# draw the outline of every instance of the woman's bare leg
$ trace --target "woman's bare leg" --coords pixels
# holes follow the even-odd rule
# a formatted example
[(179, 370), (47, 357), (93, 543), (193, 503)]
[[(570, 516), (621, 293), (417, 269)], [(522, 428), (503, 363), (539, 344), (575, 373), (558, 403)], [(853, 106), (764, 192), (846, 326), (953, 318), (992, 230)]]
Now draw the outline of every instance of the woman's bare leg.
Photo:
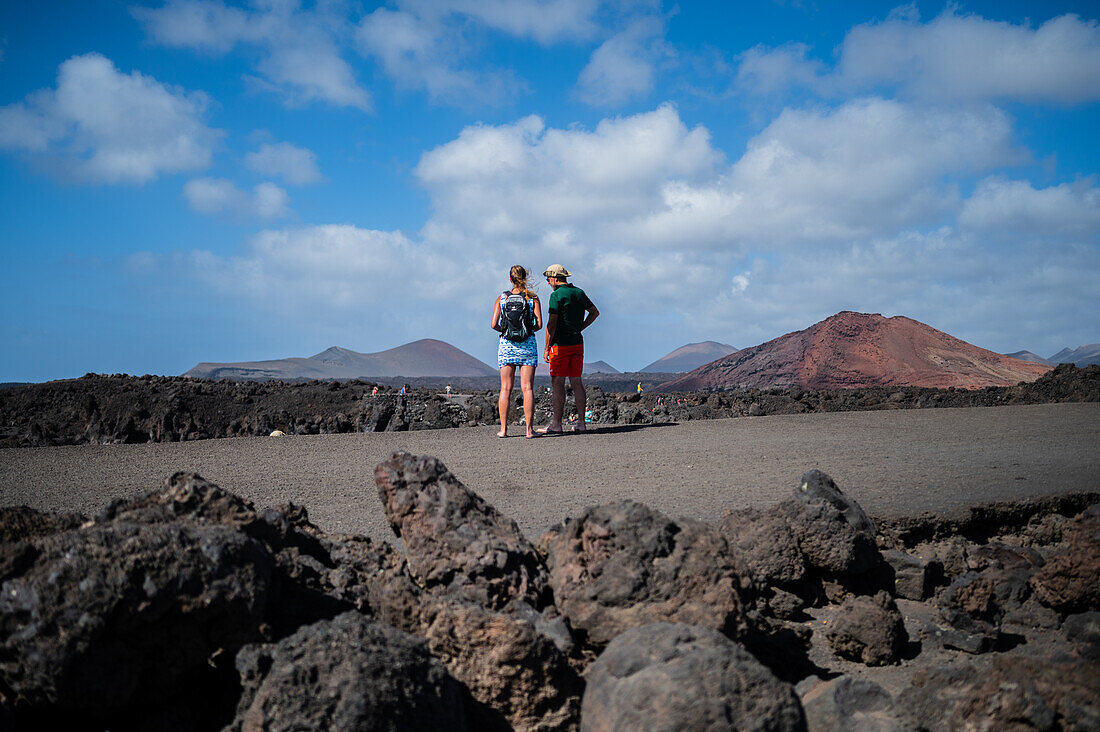
[(498, 409), (501, 428), (498, 433), (498, 437), (506, 437), (507, 433), (508, 417), (510, 405), (510, 399), (514, 384), (516, 365), (508, 364), (500, 367), (501, 383), (501, 387), (498, 402)]
[(534, 409), (534, 390), (533, 383), (536, 367), (524, 365), (520, 367), (520, 378), (524, 412), (525, 417), (526, 437), (534, 437), (534, 430), (533, 425), (534, 417), (533, 413)]

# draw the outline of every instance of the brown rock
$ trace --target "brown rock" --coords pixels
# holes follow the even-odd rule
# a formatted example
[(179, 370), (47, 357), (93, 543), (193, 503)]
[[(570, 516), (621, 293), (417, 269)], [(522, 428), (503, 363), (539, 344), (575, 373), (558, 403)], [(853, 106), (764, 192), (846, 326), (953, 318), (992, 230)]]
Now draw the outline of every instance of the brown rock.
[(807, 729), (802, 709), (791, 685), (779, 680), (748, 652), (713, 629), (681, 624), (660, 623), (634, 628), (617, 637), (591, 667), (582, 706), (581, 729), (587, 732), (618, 730), (772, 730), (776, 732)]
[(980, 670), (973, 666), (939, 667), (917, 672), (913, 677), (912, 686), (899, 697), (897, 708), (920, 729), (976, 730), (1092, 730), (1100, 728), (1100, 668), (1093, 662), (1063, 658), (1033, 658), (1016, 656), (996, 658), (989, 669)]
[(600, 648), (628, 628), (660, 621), (694, 624), (719, 630), (733, 637), (741, 637), (748, 631), (740, 592), (748, 586), (745, 570), (737, 564), (718, 530), (700, 522), (682, 519), (678, 523), (642, 504), (630, 501), (588, 508), (583, 515), (551, 529), (538, 540), (546, 555), (557, 605), (576, 631), (583, 633), (590, 644)]
[(475, 699), (501, 715), (513, 729), (535, 731), (576, 730), (584, 683), (554, 644), (531, 624), (507, 614), (490, 611), (473, 605), (434, 600), (424, 610), (424, 625), (420, 633), (427, 641), (432, 654), (441, 660), (451, 674), (466, 685)]
[(826, 637), (834, 652), (839, 656), (872, 666), (879, 666), (896, 662), (908, 641), (903, 619), (892, 598), (886, 592), (879, 592), (873, 597), (852, 597), (845, 601)]
[(1041, 602), (1062, 612), (1082, 612), (1100, 609), (1100, 552), (1100, 503), (1079, 515), (1064, 531), (1065, 546), (1051, 554), (1042, 568), (1031, 577), (1030, 585)]
[(540, 610), (553, 603), (547, 583), (546, 569), (534, 548), (526, 539), (516, 524), (467, 488), (436, 458), (397, 452), (375, 469), (375, 476), (386, 517), (395, 534), (404, 540), (409, 570), (415, 581), (429, 592), (450, 593), (490, 609), (499, 610), (515, 600), (521, 600)]

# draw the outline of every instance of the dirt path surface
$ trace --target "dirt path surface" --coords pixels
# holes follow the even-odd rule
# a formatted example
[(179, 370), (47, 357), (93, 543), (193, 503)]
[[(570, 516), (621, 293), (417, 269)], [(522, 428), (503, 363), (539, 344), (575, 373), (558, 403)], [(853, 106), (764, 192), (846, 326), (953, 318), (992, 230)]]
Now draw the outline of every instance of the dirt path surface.
[(176, 470), (194, 471), (264, 507), (290, 501), (307, 506), (312, 520), (326, 531), (356, 533), (393, 541), (376, 495), (373, 467), (396, 449), (438, 456), (458, 478), (515, 521), (532, 538), (564, 518), (577, 515), (587, 506), (631, 497), (672, 515), (717, 520), (727, 509), (771, 504), (787, 498), (803, 472), (815, 467), (827, 472), (872, 515), (893, 516), (955, 511), (975, 503), (1097, 489), (1100, 472), (1100, 403), (1080, 403), (978, 408), (835, 413), (700, 421), (666, 425), (604, 427), (589, 434), (532, 439), (495, 437), (497, 426), (412, 432), (226, 439), (139, 445), (101, 445), (0, 450), (0, 505), (25, 504), (37, 509), (95, 512), (112, 498), (143, 494)]

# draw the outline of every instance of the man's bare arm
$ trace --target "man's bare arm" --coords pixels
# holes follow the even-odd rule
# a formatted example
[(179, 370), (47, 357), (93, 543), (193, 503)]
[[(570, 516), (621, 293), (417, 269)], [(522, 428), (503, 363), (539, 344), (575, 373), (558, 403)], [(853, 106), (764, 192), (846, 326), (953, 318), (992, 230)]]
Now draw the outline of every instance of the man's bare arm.
[(585, 329), (599, 316), (599, 310), (595, 305), (590, 303), (587, 309), (587, 315), (581, 327), (581, 331)]
[(558, 316), (556, 313), (549, 313), (547, 317), (546, 326), (546, 331), (544, 359), (549, 363), (549, 351), (554, 338)]

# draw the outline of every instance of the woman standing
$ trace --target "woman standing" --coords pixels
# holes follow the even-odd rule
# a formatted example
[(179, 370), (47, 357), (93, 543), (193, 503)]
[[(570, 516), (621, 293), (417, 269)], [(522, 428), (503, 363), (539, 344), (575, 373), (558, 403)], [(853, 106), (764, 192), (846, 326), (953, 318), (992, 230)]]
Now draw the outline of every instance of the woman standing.
[(491, 327), (500, 333), (498, 349), (498, 365), (501, 377), (501, 387), (498, 406), (501, 427), (497, 437), (506, 437), (511, 394), (514, 387), (516, 368), (520, 369), (520, 380), (524, 406), (526, 438), (534, 438), (533, 423), (534, 398), (533, 389), (533, 380), (539, 356), (535, 333), (542, 328), (541, 305), (537, 295), (527, 284), (528, 273), (521, 265), (514, 265), (510, 270), (511, 289), (499, 295), (494, 305)]

